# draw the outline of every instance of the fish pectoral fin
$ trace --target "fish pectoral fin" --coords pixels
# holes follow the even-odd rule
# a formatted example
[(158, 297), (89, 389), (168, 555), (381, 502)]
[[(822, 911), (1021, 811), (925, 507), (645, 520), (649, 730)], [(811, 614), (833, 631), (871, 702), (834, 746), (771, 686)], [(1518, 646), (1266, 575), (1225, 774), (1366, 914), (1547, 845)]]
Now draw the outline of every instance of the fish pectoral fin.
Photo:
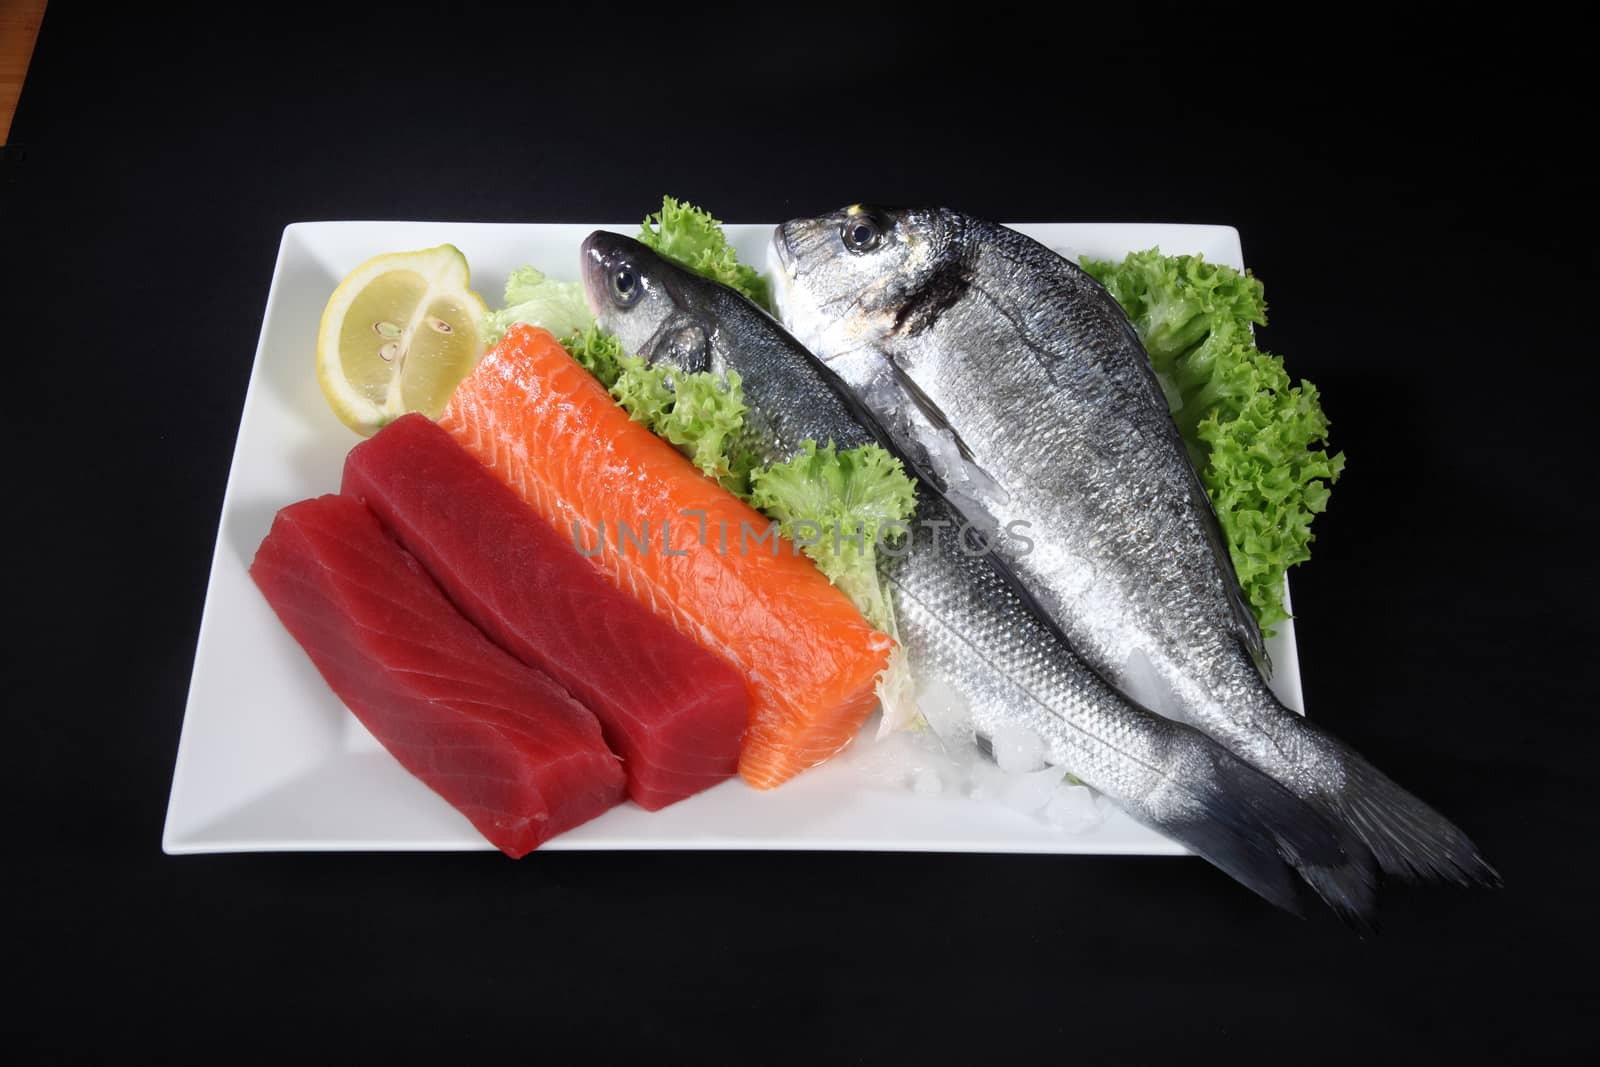
[[(1003, 503), (1009, 501), (1010, 493), (1000, 481), (979, 463), (973, 450), (963, 438), (940, 407), (919, 387), (909, 373), (892, 358), (889, 363), (898, 385), (935, 431), (950, 437), (965, 468), (962, 472), (975, 487), (980, 497)], [(942, 494), (958, 488), (946, 474), (930, 451), (927, 464), (915, 464), (917, 475)]]
[(936, 430), (951, 434), (962, 458), (970, 463), (976, 462), (974, 453), (952, 424), (941, 408), (927, 395), (899, 362), (891, 358), (889, 364), (899, 385)]

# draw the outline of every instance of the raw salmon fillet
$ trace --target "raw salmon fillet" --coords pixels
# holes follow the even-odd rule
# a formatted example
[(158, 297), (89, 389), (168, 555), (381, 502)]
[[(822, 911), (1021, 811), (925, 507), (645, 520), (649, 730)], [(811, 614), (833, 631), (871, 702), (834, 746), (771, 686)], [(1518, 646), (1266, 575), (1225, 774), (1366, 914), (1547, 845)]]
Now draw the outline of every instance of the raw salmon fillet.
[(609, 580), (694, 641), (739, 669), (748, 688), (749, 724), (738, 770), (750, 784), (767, 789), (832, 756), (850, 742), (875, 704), (874, 682), (887, 660), (892, 640), (869, 625), (849, 600), (785, 540), (756, 541), (770, 521), (702, 474), (669, 444), (632, 420), (546, 330), (519, 325), (461, 382), (439, 424), (557, 529), (581, 545)]
[(648, 810), (657, 810), (735, 775), (748, 714), (743, 679), (738, 672), (608, 582), (562, 535), (432, 421), (414, 413), (398, 420), (349, 452), (344, 469), (343, 494), (362, 501), (421, 563), (461, 613), (520, 661), (550, 676), (597, 716), (610, 749), (622, 758), (631, 799)]
[(346, 497), (330, 495), (294, 504), (279, 512), (249, 571), (276, 613), (338, 696), (401, 764), (466, 816), (491, 843), (514, 858), (620, 802), (626, 789), (618, 758), (606, 748), (597, 719), (553, 681), (499, 649), (453, 607), (417, 561), (386, 534), (368, 508)]

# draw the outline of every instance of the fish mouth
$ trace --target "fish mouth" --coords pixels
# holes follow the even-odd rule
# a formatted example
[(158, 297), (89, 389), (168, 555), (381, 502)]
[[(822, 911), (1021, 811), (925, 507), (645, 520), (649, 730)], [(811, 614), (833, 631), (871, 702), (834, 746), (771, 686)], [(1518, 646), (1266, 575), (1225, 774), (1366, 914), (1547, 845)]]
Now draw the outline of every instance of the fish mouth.
[(774, 255), (777, 266), (785, 273), (792, 274), (794, 269), (794, 254), (789, 242), (788, 233), (788, 223), (781, 223), (774, 228), (771, 251)]
[(598, 318), (602, 311), (598, 295), (602, 291), (606, 273), (605, 258), (605, 248), (609, 234), (604, 231), (594, 231), (582, 242), (580, 254), (580, 270), (587, 304), (592, 315)]
[(787, 237), (787, 222), (775, 227), (767, 253), (767, 269), (774, 281), (771, 294), (775, 316), (786, 325), (790, 324), (793, 311), (791, 297), (791, 289), (795, 274), (795, 258)]

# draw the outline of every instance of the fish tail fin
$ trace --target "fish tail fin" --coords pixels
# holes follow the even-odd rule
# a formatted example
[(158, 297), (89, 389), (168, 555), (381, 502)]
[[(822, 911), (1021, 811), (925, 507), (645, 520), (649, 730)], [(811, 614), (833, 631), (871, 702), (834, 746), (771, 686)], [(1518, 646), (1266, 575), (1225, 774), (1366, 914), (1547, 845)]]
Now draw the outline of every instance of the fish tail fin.
[(1441, 814), (1403, 788), (1344, 743), (1297, 716), (1302, 731), (1311, 742), (1319, 757), (1337, 765), (1342, 773), (1337, 788), (1322, 789), (1312, 798), (1353, 831), (1371, 851), (1385, 875), (1412, 882), (1452, 882), (1465, 886), (1499, 887), (1503, 881), (1469, 837)]
[(1171, 722), (1173, 766), (1184, 768), (1181, 802), (1172, 805), (1172, 813), (1149, 818), (1153, 825), (1273, 904), (1300, 915), (1297, 875), (1347, 923), (1363, 931), (1371, 929), (1376, 907), (1375, 860), (1364, 845), (1345, 836), (1316, 809), (1255, 768), (1188, 727)]

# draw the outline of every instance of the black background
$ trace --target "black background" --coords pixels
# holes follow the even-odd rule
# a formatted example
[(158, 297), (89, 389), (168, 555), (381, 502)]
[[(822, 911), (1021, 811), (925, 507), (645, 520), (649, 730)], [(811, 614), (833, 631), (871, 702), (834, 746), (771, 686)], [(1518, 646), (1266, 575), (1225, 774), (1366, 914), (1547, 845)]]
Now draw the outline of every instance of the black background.
[[(1595, 284), (1592, 177), (1577, 158), (1594, 131), (1580, 31), (1524, 5), (1471, 25), (1459, 10), (1060, 9), (1057, 22), (977, 4), (958, 21), (932, 14), (631, 12), (602, 3), (523, 12), (262, 5), (237, 25), (221, 10), (158, 15), (52, 0), (0, 171), (0, 366), (13, 460), (6, 532), (12, 623), (5, 646), (5, 965), (15, 986), (0, 1007), (9, 1047), (37, 1057), (573, 1059), (1101, 1062), (1216, 1053), (1294, 1062), (1427, 1055), (1469, 1060), (1576, 1052), (1594, 1045), (1592, 568), (1590, 541)], [(858, 201), (943, 202), (996, 218), (1234, 223), (1273, 304), (1263, 342), (1321, 387), (1349, 466), (1294, 589), (1310, 711), (1471, 832), (1506, 877), (1501, 892), (1392, 889), (1376, 939), (1275, 913), (1202, 863), (1154, 859), (766, 854), (313, 855), (165, 858), (158, 846), (222, 489), (281, 228), (290, 221), (350, 218), (571, 221), (642, 216), (667, 191), (735, 221), (772, 220)]]

